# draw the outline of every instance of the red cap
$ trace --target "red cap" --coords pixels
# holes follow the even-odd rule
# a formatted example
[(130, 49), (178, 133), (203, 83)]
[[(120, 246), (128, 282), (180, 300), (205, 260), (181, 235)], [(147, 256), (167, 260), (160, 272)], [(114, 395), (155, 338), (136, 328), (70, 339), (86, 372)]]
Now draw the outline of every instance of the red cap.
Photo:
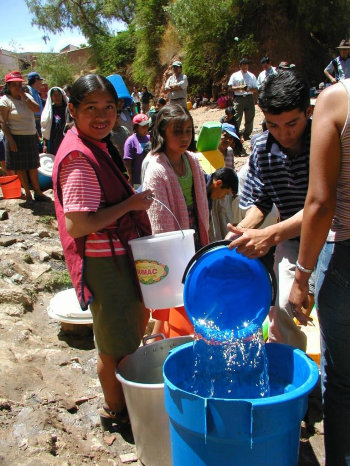
[(13, 71), (11, 72), (5, 76), (5, 82), (24, 82), (24, 80), (22, 77), (21, 73), (18, 71)]
[(133, 125), (137, 125), (144, 126), (148, 124), (150, 124), (151, 121), (149, 117), (145, 114), (144, 114), (141, 113), (134, 116), (132, 121)]

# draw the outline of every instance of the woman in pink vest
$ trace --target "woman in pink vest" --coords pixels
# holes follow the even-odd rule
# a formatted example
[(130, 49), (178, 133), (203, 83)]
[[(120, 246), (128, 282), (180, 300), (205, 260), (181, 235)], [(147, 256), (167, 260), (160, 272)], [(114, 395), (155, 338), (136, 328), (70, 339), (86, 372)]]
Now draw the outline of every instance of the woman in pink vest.
[(121, 386), (115, 376), (116, 365), (120, 359), (138, 348), (149, 316), (142, 301), (128, 240), (152, 233), (145, 210), (151, 205), (150, 190), (136, 194), (125, 179), (125, 170), (121, 158), (109, 139), (109, 134), (116, 121), (118, 97), (112, 84), (102, 76), (91, 74), (80, 78), (72, 86), (69, 107), (70, 113), (74, 120), (74, 125), (67, 133), (56, 155), (53, 176), (55, 195), (55, 204), (59, 231), (66, 261), (81, 307), (86, 310), (89, 305), (93, 316), (95, 342), (98, 352), (97, 370), (105, 400), (101, 415), (101, 424), (105, 430), (113, 430), (116, 424), (127, 424), (128, 418)]

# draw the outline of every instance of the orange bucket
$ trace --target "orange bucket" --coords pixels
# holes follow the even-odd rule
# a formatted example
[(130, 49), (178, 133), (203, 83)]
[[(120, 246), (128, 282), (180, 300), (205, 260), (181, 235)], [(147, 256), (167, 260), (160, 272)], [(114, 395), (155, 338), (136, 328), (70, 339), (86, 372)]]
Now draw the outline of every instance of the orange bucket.
[(1, 176), (0, 179), (0, 186), (3, 194), (3, 198), (5, 199), (9, 199), (20, 198), (22, 194), (21, 189), (21, 184), (19, 179), (17, 175), (13, 175), (9, 176)]

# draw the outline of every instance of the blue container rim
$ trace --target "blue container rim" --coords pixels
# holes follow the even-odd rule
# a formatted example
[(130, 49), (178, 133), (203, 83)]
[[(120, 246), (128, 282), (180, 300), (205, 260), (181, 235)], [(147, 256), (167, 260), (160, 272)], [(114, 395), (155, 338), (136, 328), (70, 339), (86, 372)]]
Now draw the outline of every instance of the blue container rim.
[(306, 381), (301, 385), (295, 389), (289, 392), (264, 398), (246, 398), (232, 399), (209, 397), (203, 397), (178, 387), (170, 381), (168, 377), (165, 374), (165, 367), (170, 359), (173, 358), (176, 353), (180, 351), (184, 351), (191, 346), (193, 347), (194, 342), (190, 342), (171, 350), (163, 365), (163, 374), (164, 384), (168, 385), (173, 390), (180, 390), (189, 395), (198, 399), (205, 400), (224, 401), (232, 403), (240, 403), (245, 402), (255, 406), (272, 405), (280, 404), (290, 400), (294, 400), (305, 396), (317, 383), (319, 376), (319, 372), (317, 364), (308, 356), (302, 351), (289, 345), (278, 343), (267, 343), (267, 345), (280, 346), (290, 348), (291, 352), (298, 354), (303, 359), (310, 369), (310, 373)]

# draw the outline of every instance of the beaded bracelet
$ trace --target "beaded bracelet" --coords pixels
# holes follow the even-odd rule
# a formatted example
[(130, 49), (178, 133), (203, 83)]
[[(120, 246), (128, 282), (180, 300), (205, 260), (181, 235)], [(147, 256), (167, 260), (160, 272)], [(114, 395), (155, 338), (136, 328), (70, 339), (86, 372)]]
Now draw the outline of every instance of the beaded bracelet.
[(302, 272), (310, 274), (313, 272), (313, 269), (309, 269), (305, 268), (301, 265), (300, 264), (297, 259), (296, 263), (296, 267)]

